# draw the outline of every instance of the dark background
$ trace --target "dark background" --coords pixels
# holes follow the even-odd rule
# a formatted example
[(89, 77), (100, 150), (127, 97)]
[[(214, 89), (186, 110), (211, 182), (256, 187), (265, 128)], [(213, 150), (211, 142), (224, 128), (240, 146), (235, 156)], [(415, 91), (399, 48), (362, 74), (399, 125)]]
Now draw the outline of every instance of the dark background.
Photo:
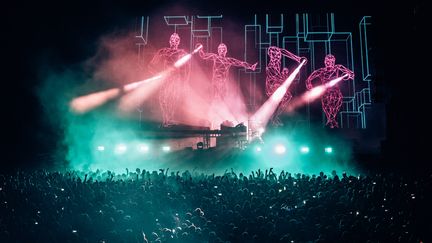
[(430, 172), (432, 167), (428, 153), (429, 146), (428, 103), (428, 58), (426, 54), (428, 42), (425, 36), (428, 30), (426, 14), (426, 4), (422, 1), (409, 1), (400, 5), (394, 2), (384, 3), (380, 1), (273, 1), (253, 3), (226, 1), (143, 1), (126, 4), (116, 4), (104, 1), (75, 1), (68, 3), (61, 1), (29, 3), (19, 2), (1, 7), (3, 22), (1, 52), (2, 67), (1, 124), (2, 157), (0, 167), (3, 172), (19, 168), (34, 168), (42, 164), (42, 160), (52, 152), (61, 134), (46, 122), (49, 114), (45, 114), (36, 94), (36, 90), (41, 81), (41, 64), (50, 63), (52, 70), (60, 70), (80, 62), (92, 56), (95, 50), (95, 40), (102, 35), (108, 33), (114, 29), (126, 26), (137, 16), (148, 15), (155, 11), (174, 4), (190, 9), (191, 14), (223, 14), (229, 16), (250, 16), (254, 14), (275, 13), (293, 14), (298, 13), (326, 13), (333, 12), (339, 19), (365, 15), (372, 16), (372, 31), (370, 37), (370, 52), (373, 69), (373, 100), (385, 104), (386, 110), (386, 138), (382, 143), (382, 152), (374, 163), (375, 168), (394, 169), (413, 174)]

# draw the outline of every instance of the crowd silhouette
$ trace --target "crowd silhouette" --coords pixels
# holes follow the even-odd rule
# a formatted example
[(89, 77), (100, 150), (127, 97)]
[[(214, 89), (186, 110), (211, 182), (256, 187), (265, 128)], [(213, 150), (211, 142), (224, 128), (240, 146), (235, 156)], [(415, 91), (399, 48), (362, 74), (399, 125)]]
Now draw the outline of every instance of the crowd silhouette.
[(356, 176), (336, 173), (311, 175), (290, 173), (282, 171), (277, 173), (271, 169), (254, 171), (247, 175), (229, 170), (220, 175), (199, 173), (194, 171), (171, 171), (165, 168), (158, 171), (135, 170), (117, 174), (109, 171), (80, 172), (76, 171), (59, 172), (37, 171), (0, 175), (0, 242), (423, 242), (432, 231), (428, 201), (432, 177), (415, 178), (398, 176), (394, 174), (377, 174)]

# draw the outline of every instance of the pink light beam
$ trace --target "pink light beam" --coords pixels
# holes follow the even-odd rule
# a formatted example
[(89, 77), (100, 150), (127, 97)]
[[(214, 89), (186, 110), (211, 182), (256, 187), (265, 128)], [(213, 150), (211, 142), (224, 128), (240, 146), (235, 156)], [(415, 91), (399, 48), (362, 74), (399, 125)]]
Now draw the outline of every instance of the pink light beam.
[[(307, 58), (303, 57), (300, 57), (296, 55), (285, 49), (274, 46), (270, 46), (267, 51), (269, 58), (268, 63), (266, 67), (266, 84), (265, 89), (267, 97), (271, 97), (275, 92), (285, 81), (289, 76), (289, 71), (287, 67), (285, 67), (281, 70), (282, 61), (282, 57), (284, 56), (298, 63)], [(283, 125), (279, 117), (285, 110), (292, 97), (292, 95), (288, 89), (285, 93), (283, 89), (279, 89), (278, 93), (283, 96), (282, 100), (280, 101), (276, 110), (273, 114), (271, 118), (272, 124), (278, 126)]]
[(341, 80), (337, 81), (336, 79), (342, 76), (344, 80), (354, 79), (354, 72), (347, 68), (342, 65), (336, 64), (335, 63), (336, 58), (331, 54), (325, 56), (324, 62), (325, 66), (316, 70), (310, 74), (306, 81), (306, 88), (310, 90), (313, 88), (312, 81), (317, 79), (323, 84), (327, 84), (325, 91), (322, 95), (321, 101), (323, 110), (326, 116), (327, 120), (326, 124), (332, 128), (338, 127), (338, 122), (336, 121), (336, 117), (342, 105), (342, 101), (343, 97), (341, 90), (335, 85)]
[(137, 88), (141, 85), (154, 81), (161, 79), (165, 76), (166, 76), (166, 72), (161, 72), (160, 74), (144, 80), (128, 84), (124, 86), (123, 90), (126, 92), (128, 92)]
[(100, 106), (104, 104), (110, 100), (114, 99), (120, 96), (125, 92), (128, 92), (144, 84), (163, 78), (166, 74), (163, 72), (155, 76), (148, 79), (128, 84), (122, 87), (118, 88), (114, 88), (103, 91), (93, 93), (75, 98), (70, 102), (70, 107), (75, 113), (82, 114), (87, 112)]
[(304, 58), (296, 68), (288, 77), (284, 82), (270, 97), (252, 116), (251, 118), (252, 120), (260, 122), (264, 128), (265, 127), (276, 110), (279, 104), (282, 100), (288, 90), (288, 89), (292, 82), (299, 72), (301, 68), (306, 62)]
[[(189, 54), (184, 56), (174, 63), (174, 67), (169, 68), (165, 70), (150, 78), (128, 84), (120, 88), (115, 88), (86, 95), (78, 97), (74, 99), (70, 102), (70, 108), (76, 113), (80, 114), (85, 113), (102, 105), (109, 101), (118, 97), (124, 93), (126, 93), (136, 89), (141, 86), (167, 77), (174, 69), (179, 68), (189, 61), (193, 54), (197, 53), (202, 47), (200, 44), (193, 52)], [(126, 104), (133, 103), (133, 102), (130, 98), (128, 101), (122, 103), (124, 107), (126, 102)], [(154, 92), (155, 87), (150, 88), (146, 90)], [(146, 97), (151, 94), (149, 92), (145, 92)], [(140, 92), (141, 95), (144, 95), (143, 92)]]
[(204, 47), (201, 44), (197, 46), (193, 52), (184, 56), (177, 61), (175, 62), (174, 66), (175, 68), (179, 68), (185, 64), (185, 63), (191, 59), (192, 55), (196, 53), (201, 49)]
[(83, 96), (73, 99), (70, 103), (70, 108), (71, 108), (73, 112), (78, 113), (80, 114), (85, 113), (105, 103), (110, 100), (115, 98), (119, 96), (121, 92), (121, 88), (114, 88), (107, 90), (98, 92)]
[(144, 87), (137, 90), (122, 99), (120, 105), (120, 109), (124, 111), (129, 111), (141, 105), (144, 100), (148, 98), (149, 94), (158, 91), (159, 105), (163, 120), (162, 125), (164, 126), (168, 126), (173, 123), (173, 119), (179, 103), (182, 99), (184, 94), (184, 88), (186, 83), (189, 79), (190, 69), (190, 65), (185, 65), (190, 58), (190, 55), (183, 49), (179, 48), (181, 37), (175, 32), (169, 37), (169, 47), (159, 49), (155, 54), (149, 64), (150, 71), (154, 72), (158, 70), (169, 70), (169, 75), (162, 80), (162, 82), (152, 85), (151, 89), (145, 88)]
[(312, 102), (323, 95), (327, 89), (332, 87), (344, 79), (348, 77), (348, 74), (346, 74), (342, 76), (334, 79), (330, 81), (329, 82), (315, 87), (310, 90), (305, 92), (301, 97), (294, 99), (291, 103), (287, 108), (288, 112), (292, 112), (296, 109), (304, 105), (309, 102), (310, 103)]
[(202, 49), (202, 45), (197, 45), (195, 49), (190, 53), (188, 54), (182, 49), (178, 49), (178, 45), (180, 40), (177, 34), (174, 33), (170, 39), (170, 47), (160, 49), (156, 54), (150, 64), (157, 67), (164, 67), (165, 71), (154, 77), (161, 77), (161, 81), (142, 86), (129, 93), (121, 99), (119, 106), (120, 110), (127, 112), (133, 110), (149, 97), (154, 92), (159, 91), (159, 104), (162, 112), (163, 124), (164, 126), (168, 126), (172, 121), (174, 114), (178, 107), (177, 106), (184, 92), (184, 86), (189, 78), (189, 66), (185, 66), (190, 60), (195, 53)]

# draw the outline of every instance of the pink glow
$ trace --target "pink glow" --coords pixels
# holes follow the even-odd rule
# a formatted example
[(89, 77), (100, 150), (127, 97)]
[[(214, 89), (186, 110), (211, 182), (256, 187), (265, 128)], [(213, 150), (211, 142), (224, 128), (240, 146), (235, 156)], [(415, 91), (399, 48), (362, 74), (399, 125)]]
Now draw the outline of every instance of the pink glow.
[(124, 91), (127, 92), (128, 92), (135, 89), (141, 85), (154, 81), (161, 79), (165, 76), (166, 76), (166, 73), (164, 72), (160, 73), (160, 74), (150, 78), (140, 81), (125, 85), (124, 87)]
[[(190, 60), (192, 54), (186, 54), (174, 63), (174, 66), (169, 66), (168, 63), (164, 63), (167, 68), (163, 71), (156, 74), (153, 77), (143, 80), (124, 85), (123, 88), (113, 89), (92, 94), (78, 98), (71, 102), (71, 108), (77, 112), (83, 113), (102, 105), (111, 99), (118, 97), (122, 92), (127, 93), (131, 91), (135, 91), (133, 93), (125, 95), (120, 101), (119, 108), (123, 111), (130, 111), (136, 108), (153, 93), (157, 90), (157, 88), (165, 82), (165, 78), (169, 80), (174, 76), (178, 75), (178, 73), (183, 71), (182, 67)], [(171, 47), (176, 48), (179, 43), (177, 38), (178, 34), (173, 34), (170, 40)], [(112, 94), (114, 90), (120, 91), (114, 97)], [(199, 46), (193, 53), (196, 53), (203, 46)], [(154, 60), (161, 57), (157, 56)], [(158, 59), (158, 61), (162, 61)], [(152, 84), (148, 83), (152, 82)]]
[(198, 44), (192, 53), (193, 54), (194, 54), (201, 50), (203, 47), (201, 44)]
[(311, 102), (318, 98), (319, 97), (324, 93), (326, 89), (325, 85), (320, 85), (322, 86), (318, 86), (309, 91), (308, 91), (302, 96), (302, 100)]
[(279, 103), (285, 95), (288, 89), (284, 86), (283, 85), (276, 89), (276, 90), (272, 95), (270, 98), (274, 101), (279, 104)]
[[(99, 106), (105, 103), (110, 99), (116, 98), (123, 92), (129, 92), (143, 86), (144, 88), (139, 91), (129, 95), (120, 101), (120, 109), (124, 111), (128, 111), (140, 105), (142, 101), (146, 99), (163, 83), (171, 82), (188, 74), (188, 70), (181, 68), (190, 58), (190, 53), (188, 58), (182, 59), (181, 57), (187, 57), (186, 52), (178, 48), (180, 37), (175, 33), (170, 36), (170, 48), (166, 48), (160, 49), (151, 62), (151, 70), (155, 73), (153, 77), (140, 81), (124, 85), (122, 89), (113, 89), (118, 91), (114, 97), (112, 90), (104, 91), (78, 98), (71, 102), (72, 109), (82, 112), (86, 112)], [(113, 79), (117, 82), (123, 82), (126, 80), (116, 81), (117, 77), (127, 78), (132, 77), (138, 77), (131, 75), (127, 76), (117, 74), (122, 72), (122, 68), (116, 68), (115, 65), (122, 65), (118, 64), (126, 57), (131, 58), (128, 54), (116, 49), (119, 44), (125, 45), (122, 40), (117, 42), (107, 38), (104, 43), (112, 49), (113, 54), (119, 58), (104, 60), (96, 71), (95, 78), (102, 78), (108, 81)], [(164, 108), (165, 120), (169, 120), (169, 116), (173, 111), (172, 105), (175, 101), (166, 101), (175, 96), (175, 95), (166, 94), (166, 89), (162, 89), (160, 100), (161, 104)], [(137, 73), (137, 69), (133, 71), (129, 69), (129, 72)], [(156, 73), (156, 69), (161, 69), (161, 71)], [(177, 69), (174, 68), (174, 64), (177, 64)], [(152, 82), (152, 85), (143, 85)], [(154, 82), (163, 80), (165, 78), (164, 82)], [(180, 59), (182, 63), (177, 63)], [(178, 93), (174, 89), (173, 93)], [(130, 59), (136, 62), (133, 58)]]
[(177, 68), (181, 67), (182, 66), (188, 61), (191, 59), (192, 55), (196, 53), (200, 50), (201, 50), (203, 46), (202, 45), (198, 45), (200, 46), (197, 46), (193, 52), (184, 56), (177, 61), (175, 62), (174, 67)]
[(328, 88), (335, 86), (335, 85), (345, 78), (349, 77), (348, 76), (348, 74), (347, 74), (343, 75), (343, 76), (332, 80), (327, 83), (326, 86)]
[(188, 54), (182, 57), (177, 61), (175, 62), (174, 67), (178, 68), (182, 66), (188, 61), (191, 59), (192, 55), (193, 54)]
[(235, 125), (241, 122), (247, 122), (248, 116), (246, 106), (240, 91), (236, 85), (230, 82), (227, 83), (228, 92), (224, 100), (218, 100), (220, 99), (213, 100), (208, 95), (208, 90), (210, 87), (210, 80), (206, 82), (207, 76), (203, 73), (199, 76), (195, 71), (194, 78), (190, 80), (193, 87), (192, 91), (188, 93), (188, 97), (185, 101), (183, 106), (179, 109), (183, 111), (181, 118), (186, 124), (193, 124), (199, 121), (206, 121), (212, 129), (219, 129), (222, 122), (226, 120), (232, 121)]
[(117, 97), (121, 94), (121, 89), (117, 88), (113, 88), (115, 89), (110, 89), (108, 90), (95, 93), (79, 97), (74, 99), (70, 102), (70, 106), (72, 110), (73, 111), (77, 113), (84, 113), (101, 105), (112, 99), (113, 99)]
[[(185, 86), (183, 91), (183, 95), (188, 98), (181, 99), (176, 102), (176, 109), (171, 120), (172, 124), (184, 124), (202, 126), (207, 126), (217, 130), (222, 121), (227, 120), (233, 121), (235, 124), (246, 121), (248, 116), (246, 111), (246, 107), (241, 94), (235, 84), (227, 81), (227, 95), (223, 101), (219, 100), (213, 101), (208, 95), (210, 81), (207, 76), (199, 66), (195, 64), (194, 70)], [(122, 97), (119, 108), (123, 111), (131, 111), (144, 102), (153, 92), (159, 88), (158, 86), (165, 82), (166, 79), (161, 82), (148, 82), (145, 84), (139, 83), (130, 85), (139, 87)], [(170, 67), (163, 75), (168, 77), (173, 73), (178, 72), (177, 68)], [(197, 53), (202, 47), (202, 45), (197, 45), (197, 48), (190, 54)], [(149, 102), (144, 103), (148, 105)]]
[(286, 93), (290, 86), (292, 82), (299, 72), (301, 68), (306, 62), (306, 60), (302, 60), (300, 64), (297, 67), (288, 77), (280, 87), (271, 95), (271, 99), (279, 103), (282, 99)]
[(186, 91), (186, 98), (181, 100), (177, 108), (175, 119), (178, 123), (193, 125), (203, 125), (211, 127), (213, 129), (219, 129), (222, 122), (226, 120), (232, 121), (235, 125), (241, 122), (247, 122), (248, 118), (248, 114), (243, 95), (238, 83), (234, 82), (234, 73), (228, 73), (226, 88), (227, 93), (224, 100), (214, 99), (209, 95), (212, 90), (212, 84), (211, 77), (208, 73), (208, 69), (204, 66), (199, 65), (201, 61), (200, 59), (192, 58), (192, 63), (194, 63)]
[[(94, 71), (93, 79), (102, 81), (109, 85), (114, 85), (119, 88), (99, 92), (76, 98), (70, 104), (72, 110), (78, 113), (83, 113), (102, 105), (108, 101), (120, 97), (118, 105), (121, 112), (126, 112), (122, 115), (138, 117), (149, 120), (163, 121), (164, 117), (161, 99), (164, 95), (160, 92), (169, 80), (188, 74), (185, 80), (179, 78), (180, 84), (174, 86), (174, 91), (187, 98), (177, 98), (176, 101), (167, 101), (175, 104), (172, 106), (175, 111), (169, 122), (192, 125), (209, 126), (214, 129), (218, 129), (221, 123), (227, 119), (235, 124), (248, 121), (248, 114), (243, 94), (234, 78), (234, 73), (226, 72), (225, 94), (224, 100), (213, 100), (209, 92), (213, 87), (208, 72), (202, 70), (200, 65), (194, 65), (193, 73), (188, 73), (189, 64), (194, 62), (198, 64), (202, 59), (192, 58), (194, 54), (202, 51), (202, 45), (197, 46), (192, 52), (179, 57), (169, 62), (163, 54), (169, 54), (156, 51), (153, 60), (148, 66), (139, 67), (135, 47), (126, 41), (131, 38), (111, 37), (103, 39), (101, 50), (96, 56), (87, 62), (88, 66)], [(176, 63), (187, 55), (191, 58), (176, 67)], [(172, 48), (179, 47), (180, 43), (173, 42)], [(236, 66), (239, 64), (235, 61), (227, 64)], [(159, 102), (160, 109), (153, 107)], [(227, 61), (234, 61), (229, 57), (225, 57)], [(141, 80), (137, 82), (127, 83), (132, 80)], [(250, 90), (251, 93), (260, 93), (255, 90)], [(254, 88), (247, 85), (241, 88)], [(236, 38), (235, 34), (229, 38)], [(243, 39), (242, 35), (236, 39)], [(252, 68), (257, 66), (248, 64)], [(130, 51), (127, 47), (132, 47)], [(216, 77), (216, 73), (211, 73)]]
[(73, 111), (77, 113), (84, 113), (96, 108), (115, 98), (119, 97), (123, 92), (128, 92), (142, 85), (162, 78), (164, 75), (163, 73), (148, 79), (126, 85), (121, 88), (115, 88), (86, 95), (78, 97), (74, 99), (70, 102), (70, 106)]
[[(159, 86), (167, 82), (172, 82), (160, 88), (159, 93), (160, 93), (159, 100), (162, 112), (164, 126), (168, 125), (174, 121), (172, 121), (175, 108), (178, 104), (179, 95), (184, 94), (186, 90), (184, 86), (188, 80), (190, 66), (186, 66), (187, 69), (181, 69), (191, 59), (192, 55), (198, 52), (202, 47), (202, 45), (197, 46), (195, 50), (192, 53), (184, 55), (185, 51), (176, 49), (180, 40), (177, 34), (175, 32), (171, 37), (170, 44), (173, 45), (169, 48), (164, 48), (158, 51), (158, 52), (154, 57), (150, 64), (154, 68), (155, 64), (163, 62), (163, 65), (166, 69), (155, 76), (151, 78), (131, 84), (127, 87), (125, 87), (127, 91), (134, 89), (143, 84), (158, 80), (159, 79), (168, 79), (163, 81), (158, 85), (152, 85), (138, 90), (132, 94), (129, 94), (122, 99), (119, 106), (122, 111), (130, 111), (137, 107), (153, 93)], [(178, 60), (174, 62), (174, 66), (168, 66), (174, 59), (172, 58), (182, 56)]]
[[(184, 50), (178, 48), (180, 42), (180, 38), (176, 32), (171, 35), (169, 42), (171, 47), (160, 49), (154, 56), (149, 65), (152, 70), (162, 69), (163, 70), (168, 70), (174, 66), (176, 69), (171, 71), (164, 80), (159, 90), (159, 103), (163, 118), (163, 126), (167, 126), (172, 123), (173, 117), (182, 94), (184, 94), (184, 87), (189, 78), (190, 65), (183, 65), (190, 59), (191, 55)], [(126, 103), (130, 105), (128, 102), (124, 102), (123, 105)]]
[(292, 112), (296, 109), (308, 103), (312, 102), (323, 95), (325, 91), (338, 83), (348, 76), (347, 74), (346, 74), (341, 77), (332, 80), (327, 83), (317, 86), (306, 92), (299, 98), (295, 98), (290, 104), (287, 108), (288, 112)]
[(327, 120), (326, 125), (329, 125), (331, 128), (338, 127), (338, 122), (337, 124), (336, 117), (342, 104), (342, 99), (343, 97), (340, 89), (335, 85), (342, 80), (354, 79), (354, 74), (352, 71), (341, 65), (335, 65), (335, 57), (329, 53), (325, 58), (324, 63), (325, 67), (314, 71), (308, 78), (306, 81), (306, 86), (309, 90), (313, 89), (312, 80), (319, 79), (322, 85), (326, 86), (325, 92), (322, 96), (322, 106), (326, 116)]
[(99, 42), (99, 47), (95, 56), (85, 62), (85, 68), (91, 70), (93, 73), (92, 79), (97, 80), (104, 80), (105, 83), (110, 83), (113, 85), (119, 86), (131, 82), (138, 80), (142, 80), (147, 74), (144, 73), (139, 65), (138, 59), (134, 45), (131, 42), (130, 33), (120, 36), (113, 34), (102, 37)]
[[(137, 108), (145, 101), (149, 99), (151, 95), (157, 91), (157, 90), (162, 84), (164, 80), (163, 79), (167, 74), (164, 72), (158, 75), (148, 79), (130, 84), (125, 86), (125, 91), (130, 93), (127, 93), (121, 98), (118, 106), (121, 111), (125, 112), (129, 112)], [(156, 80), (158, 82), (152, 82)]]
[[(299, 71), (302, 65), (303, 65), (308, 61), (304, 58), (301, 58), (286, 50), (275, 46), (268, 47), (268, 54), (270, 59), (266, 68), (266, 94), (277, 102), (277, 109), (275, 113), (270, 114), (272, 117), (272, 123), (275, 125), (283, 125), (279, 118), (279, 116), (285, 109), (292, 96), (288, 89), (296, 75)], [(296, 72), (292, 77), (291, 80), (288, 80), (291, 76), (289, 76), (289, 70), (284, 67), (281, 73), (281, 60), (283, 55), (301, 64), (297, 67)], [(286, 86), (278, 90), (278, 89), (283, 83)], [(275, 96), (272, 95), (276, 92)]]
[[(235, 59), (236, 58), (226, 57), (227, 50), (227, 46), (222, 42), (218, 47), (218, 54), (212, 53), (205, 53), (200, 47), (199, 52), (200, 57), (206, 60), (212, 60), (213, 62), (212, 84), (213, 100), (217, 99), (222, 100), (226, 97), (227, 91), (228, 74), (231, 66), (243, 67), (247, 69), (255, 70), (257, 63), (252, 65), (246, 62)], [(197, 47), (202, 46), (202, 44), (197, 44)]]
[[(105, 36), (100, 39), (97, 53), (91, 58), (84, 63), (84, 67), (92, 73), (91, 80), (102, 80), (106, 83), (112, 86), (120, 87), (125, 83), (129, 82), (132, 80), (140, 80), (143, 78), (143, 74), (137, 64), (138, 62), (136, 52), (130, 42), (131, 41), (130, 34), (127, 34), (123, 36), (111, 35)], [(79, 113), (84, 113), (96, 108), (115, 98), (119, 97), (124, 91), (135, 88), (136, 84), (129, 84), (131, 85), (126, 85), (122, 88), (114, 88), (90, 94), (73, 99), (69, 104), (72, 111)]]

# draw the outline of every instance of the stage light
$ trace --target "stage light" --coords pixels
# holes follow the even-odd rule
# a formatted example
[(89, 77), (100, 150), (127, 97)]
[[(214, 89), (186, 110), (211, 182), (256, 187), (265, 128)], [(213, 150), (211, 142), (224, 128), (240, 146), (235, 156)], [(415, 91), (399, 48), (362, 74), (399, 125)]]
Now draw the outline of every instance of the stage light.
[(105, 149), (105, 147), (101, 145), (99, 145), (98, 147), (97, 145), (97, 150), (100, 151), (104, 151)]
[(138, 150), (143, 153), (145, 153), (149, 151), (149, 149), (148, 145), (142, 144), (140, 146), (139, 144)]
[(118, 154), (122, 154), (126, 152), (127, 150), (127, 146), (123, 144), (118, 144), (115, 149), (115, 153)]
[(286, 151), (286, 149), (284, 145), (280, 145), (280, 144), (275, 147), (275, 152), (278, 154), (284, 154)]
[(333, 152), (333, 148), (331, 147), (327, 147), (323, 150), (325, 150), (325, 152), (329, 154)]
[(256, 146), (255, 149), (256, 152), (261, 152), (262, 150), (263, 149), (259, 146)]
[(169, 152), (171, 150), (170, 146), (163, 146), (162, 149), (164, 152)]
[(309, 153), (310, 150), (309, 147), (305, 146), (301, 146), (303, 147), (300, 147), (300, 151), (302, 154), (306, 154)]

